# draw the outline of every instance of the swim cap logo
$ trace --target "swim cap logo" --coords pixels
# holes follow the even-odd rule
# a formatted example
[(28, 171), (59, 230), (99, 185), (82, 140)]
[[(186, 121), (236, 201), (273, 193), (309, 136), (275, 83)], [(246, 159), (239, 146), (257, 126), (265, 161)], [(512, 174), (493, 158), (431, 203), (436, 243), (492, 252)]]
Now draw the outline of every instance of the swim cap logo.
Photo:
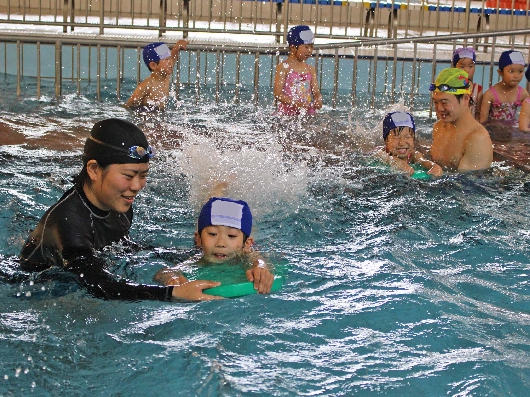
[(521, 52), (516, 51), (509, 54), (510, 59), (512, 62), (512, 64), (518, 64), (525, 65), (524, 57), (523, 56)]
[(221, 225), (241, 229), (241, 222), (243, 215), (243, 205), (233, 202), (225, 201), (221, 201), (220, 200), (212, 202), (211, 213), (211, 221), (212, 225)]
[(299, 35), (304, 44), (312, 44), (314, 40), (314, 36), (311, 30), (303, 30), (305, 31), (301, 31)]
[(404, 126), (414, 129), (414, 126), (412, 122), (411, 118), (408, 113), (402, 112), (396, 112), (391, 115), (393, 121), (395, 126)]
[(166, 44), (163, 44), (155, 48), (155, 52), (156, 52), (160, 60), (168, 58), (171, 54), (169, 48)]

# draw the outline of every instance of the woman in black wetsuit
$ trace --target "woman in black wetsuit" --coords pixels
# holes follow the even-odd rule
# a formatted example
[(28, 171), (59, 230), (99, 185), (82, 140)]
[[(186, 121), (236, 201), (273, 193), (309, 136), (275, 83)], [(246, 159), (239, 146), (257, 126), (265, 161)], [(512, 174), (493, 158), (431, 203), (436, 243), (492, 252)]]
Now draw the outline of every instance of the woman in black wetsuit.
[(199, 280), (176, 286), (143, 285), (119, 278), (107, 271), (107, 263), (95, 253), (106, 246), (121, 240), (127, 241), (133, 215), (132, 205), (137, 194), (145, 187), (150, 158), (154, 156), (154, 150), (150, 147), (144, 134), (137, 126), (127, 121), (118, 119), (106, 119), (95, 124), (84, 146), (83, 169), (74, 180), (74, 186), (65, 193), (60, 200), (47, 211), (29, 237), (21, 252), (20, 265), (24, 271), (41, 271), (54, 266), (62, 267), (78, 275), (79, 283), (95, 296), (104, 298), (138, 300), (144, 299), (163, 300), (181, 299), (190, 300), (212, 300), (220, 297), (203, 294), (202, 290), (219, 285), (218, 282)]

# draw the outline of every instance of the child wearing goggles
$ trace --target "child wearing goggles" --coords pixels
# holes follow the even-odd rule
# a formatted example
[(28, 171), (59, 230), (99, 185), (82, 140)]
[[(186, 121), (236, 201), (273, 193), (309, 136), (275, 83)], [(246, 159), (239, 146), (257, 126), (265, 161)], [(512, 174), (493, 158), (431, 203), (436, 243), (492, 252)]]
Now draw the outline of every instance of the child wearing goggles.
[(524, 75), (525, 63), (524, 58), (521, 52), (510, 50), (502, 53), (499, 59), (499, 68), (498, 72), (501, 80), (486, 91), (484, 95), (480, 113), (480, 121), (482, 124), (492, 121), (499, 121), (508, 122), (508, 125), (515, 125), (517, 122), (516, 118), (518, 109), (522, 103), (530, 94), (519, 85)]

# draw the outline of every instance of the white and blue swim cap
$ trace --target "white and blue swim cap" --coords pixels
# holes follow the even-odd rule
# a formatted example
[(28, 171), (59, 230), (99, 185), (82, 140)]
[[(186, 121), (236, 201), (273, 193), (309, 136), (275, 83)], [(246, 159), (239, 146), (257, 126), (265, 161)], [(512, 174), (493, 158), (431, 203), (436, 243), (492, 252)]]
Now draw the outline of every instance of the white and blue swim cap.
[(512, 50), (508, 50), (510, 51), (505, 51), (501, 53), (499, 60), (499, 69), (502, 70), (506, 67), (513, 64), (525, 65), (525, 61), (522, 53), (518, 51)]
[(149, 69), (149, 63), (154, 62), (158, 63), (160, 60), (168, 58), (171, 56), (171, 52), (169, 48), (165, 43), (161, 42), (152, 43), (147, 45), (143, 50), (143, 58), (146, 65)]
[(398, 127), (410, 127), (415, 134), (415, 123), (413, 118), (411, 114), (407, 112), (401, 111), (394, 112), (388, 113), (385, 117), (383, 121), (383, 138), (385, 141), (390, 132), (394, 129)]
[(287, 39), (289, 46), (298, 46), (304, 44), (314, 44), (314, 37), (313, 33), (309, 27), (305, 25), (300, 25), (293, 27), (289, 30), (287, 35)]
[(199, 235), (203, 229), (208, 226), (215, 226), (217, 225), (235, 228), (241, 230), (247, 237), (250, 236), (252, 228), (252, 215), (248, 204), (242, 200), (236, 200), (224, 197), (211, 197), (208, 201), (202, 208), (198, 220), (198, 230)]
[(476, 60), (476, 54), (475, 50), (471, 47), (462, 47), (464, 48), (459, 48), (454, 51), (453, 53), (452, 66), (455, 67), (460, 59), (464, 58), (468, 58), (473, 60), (474, 63)]

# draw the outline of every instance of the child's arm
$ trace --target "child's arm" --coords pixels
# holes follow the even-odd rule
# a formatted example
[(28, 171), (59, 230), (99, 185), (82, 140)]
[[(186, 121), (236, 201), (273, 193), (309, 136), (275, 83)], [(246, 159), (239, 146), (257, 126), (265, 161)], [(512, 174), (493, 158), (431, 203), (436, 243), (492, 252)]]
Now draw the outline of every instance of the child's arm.
[(313, 99), (312, 104), (315, 109), (321, 109), (322, 107), (322, 96), (319, 88), (315, 69), (313, 66), (309, 65), (310, 66), (311, 74), (312, 74), (311, 85), (312, 95)]
[(414, 163), (418, 163), (419, 164), (425, 169), (426, 169), (428, 174), (435, 176), (440, 176), (444, 173), (442, 169), (439, 165), (434, 162), (424, 158), (422, 153), (418, 151), (415, 151), (413, 158)]
[(380, 151), (378, 157), (384, 162), (390, 165), (390, 166), (410, 175), (414, 174), (414, 170), (407, 162), (396, 157), (391, 155), (384, 151)]
[(181, 50), (185, 50), (187, 46), (188, 43), (189, 42), (183, 39), (179, 39), (172, 48), (171, 50), (171, 54), (174, 59), (176, 59), (178, 55)]
[(288, 105), (294, 105), (292, 98), (291, 98), (283, 93), (283, 89), (285, 84), (285, 80), (288, 73), (290, 69), (288, 63), (284, 62), (280, 62), (277, 66), (275, 75), (274, 88), (273, 92), (275, 97), (278, 101)]
[(254, 289), (256, 289), (258, 293), (263, 294), (270, 293), (271, 288), (274, 280), (274, 276), (270, 271), (268, 266), (263, 259), (260, 257), (253, 260), (253, 266), (246, 271), (246, 276), (249, 281), (254, 282)]
[[(483, 94), (482, 90), (480, 91), (479, 91), (477, 96), (476, 103), (475, 112), (474, 116), (477, 121), (480, 121), (481, 108), (483, 100)], [(489, 113), (489, 108), (488, 111)]]
[(519, 120), (519, 130), (526, 132), (530, 132), (530, 101), (524, 101), (522, 105)]
[(488, 89), (483, 96), (480, 111), (479, 123), (483, 124), (487, 122), (489, 118), (489, 113), (491, 105), (494, 99), (490, 89)]
[(147, 78), (146, 80), (139, 84), (131, 96), (124, 105), (124, 106), (128, 108), (141, 106), (143, 103), (145, 98), (149, 95), (148, 80)]

